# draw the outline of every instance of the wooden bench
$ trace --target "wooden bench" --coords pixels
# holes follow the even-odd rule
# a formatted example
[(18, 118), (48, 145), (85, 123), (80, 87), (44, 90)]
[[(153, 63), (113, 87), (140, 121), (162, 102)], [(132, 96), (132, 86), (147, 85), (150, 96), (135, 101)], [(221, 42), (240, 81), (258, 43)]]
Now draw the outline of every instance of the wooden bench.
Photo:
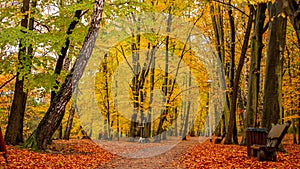
[(278, 124), (273, 127), (272, 127), (267, 136), (267, 138), (266, 145), (259, 145), (255, 144), (251, 146), (251, 156), (256, 157), (257, 157), (259, 161), (276, 161), (277, 153), (279, 145), (280, 145), (283, 138), (287, 132), (288, 129), (291, 123), (289, 120), (287, 123), (280, 125)]

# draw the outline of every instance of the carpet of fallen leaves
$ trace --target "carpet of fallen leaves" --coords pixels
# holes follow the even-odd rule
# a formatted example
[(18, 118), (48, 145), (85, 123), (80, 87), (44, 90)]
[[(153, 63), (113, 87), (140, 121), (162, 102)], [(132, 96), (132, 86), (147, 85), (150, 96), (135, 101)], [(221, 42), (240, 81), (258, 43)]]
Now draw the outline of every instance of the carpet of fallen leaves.
[(7, 146), (8, 152), (8, 159), (9, 163), (7, 166), (4, 159), (1, 154), (0, 161), (0, 168), (23, 168), (21, 169), (32, 168), (68, 168), (76, 169), (87, 168), (98, 168), (101, 164), (105, 163), (114, 157), (112, 154), (102, 149), (90, 140), (71, 140), (67, 141), (59, 140), (54, 142), (53, 146), (49, 147), (52, 149), (45, 152), (37, 152), (31, 151), (27, 149), (20, 149), (16, 147)]
[(267, 168), (274, 168), (278, 169), (282, 168), (289, 169), (295, 169), (300, 168), (300, 145), (292, 144), (292, 135), (286, 135), (286, 136), (282, 143), (284, 148), (289, 154), (285, 154), (281, 152), (278, 152), (276, 162), (271, 162), (263, 161), (265, 162), (260, 162), (255, 158), (247, 156), (247, 146), (230, 145), (218, 144), (211, 143), (207, 141), (201, 144), (196, 145), (190, 148), (186, 153), (182, 155), (180, 160), (182, 164), (182, 168), (229, 168), (247, 168), (251, 169), (256, 168), (260, 169)]
[[(283, 141), (283, 146), (288, 151), (287, 155), (280, 152), (277, 156), (277, 162), (260, 162), (255, 158), (247, 156), (247, 149), (245, 146), (233, 145), (215, 144), (208, 141), (202, 142), (188, 141), (184, 142), (183, 146), (188, 146), (189, 148), (184, 147), (184, 151), (171, 151), (165, 154), (166, 158), (162, 153), (157, 159), (162, 160), (154, 163), (150, 163), (145, 159), (141, 159), (141, 163), (136, 160), (129, 160), (125, 163), (133, 163), (133, 166), (143, 163), (144, 168), (157, 168), (158, 165), (164, 168), (164, 163), (172, 162), (172, 158), (176, 159), (176, 168), (252, 168), (282, 168), (289, 169), (300, 168), (300, 146), (298, 145), (292, 144), (292, 135), (287, 135)], [(36, 152), (11, 146), (7, 146), (9, 164), (5, 164), (4, 158), (0, 155), (0, 169), (5, 168), (75, 168), (103, 168), (103, 166), (108, 166), (123, 159), (101, 148), (96, 144), (90, 140), (71, 140), (67, 141), (57, 140), (47, 152)], [(182, 148), (179, 142), (178, 148), (182, 149)], [(152, 161), (156, 161), (156, 157), (150, 160)], [(156, 167), (152, 167), (155, 164)]]

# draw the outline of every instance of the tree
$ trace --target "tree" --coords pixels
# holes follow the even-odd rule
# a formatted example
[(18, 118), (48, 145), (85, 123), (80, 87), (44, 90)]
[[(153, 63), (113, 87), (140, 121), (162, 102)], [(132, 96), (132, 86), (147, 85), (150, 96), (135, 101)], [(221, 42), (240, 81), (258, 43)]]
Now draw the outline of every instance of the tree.
[(279, 123), (280, 116), (282, 111), (282, 104), (281, 100), (282, 96), (281, 89), (282, 91), (282, 63), (283, 53), (285, 48), (286, 34), (287, 19), (284, 15), (284, 12), (282, 8), (283, 4), (283, 0), (276, 0), (274, 4), (271, 2), (268, 3), (268, 8), (270, 20), (269, 25), (268, 48), (267, 52), (266, 67), (266, 74), (264, 82), (264, 100), (263, 107), (262, 126), (268, 128), (266, 129), (271, 129), (272, 125)]
[(66, 105), (69, 101), (71, 99), (72, 93), (76, 86), (83, 73), (87, 63), (91, 55), (98, 33), (100, 25), (100, 21), (102, 20), (102, 15), (104, 3), (104, 0), (96, 0), (94, 4), (94, 10), (92, 16), (91, 24), (89, 28), (88, 33), (85, 39), (84, 43), (76, 60), (75, 64), (62, 85), (62, 86), (56, 95), (48, 110), (43, 118), (39, 124), (37, 128), (26, 142), (24, 146), (29, 147), (36, 149), (42, 150), (46, 149), (47, 144), (50, 139), (60, 124), (64, 114), (64, 110)]
[[(191, 102), (189, 99), (187, 105), (186, 115), (184, 124), (184, 128), (182, 136), (182, 140), (187, 140), (187, 135), (189, 124), (189, 117), (191, 106)], [(191, 82), (192, 78), (191, 71), (189, 71), (188, 84), (189, 89), (191, 86)], [(190, 90), (189, 93), (190, 94), (191, 94)]]
[(246, 112), (246, 127), (258, 127), (256, 121), (258, 113), (258, 106), (259, 108), (258, 102), (259, 98), (260, 80), (260, 71), (262, 54), (263, 46), (264, 48), (263, 41), (263, 33), (264, 33), (266, 29), (264, 29), (264, 22), (266, 17), (265, 14), (267, 8), (267, 4), (265, 3), (259, 3), (257, 6), (255, 14), (254, 32), (251, 41), (251, 50), (250, 71), (248, 89), (249, 93), (248, 94)]
[(288, 1), (283, 1), (282, 4), (283, 5), (282, 7), (285, 12), (288, 16), (296, 32), (296, 34), (298, 41), (298, 47), (300, 47), (300, 2), (295, 0), (286, 0)]
[[(84, 13), (82, 15), (82, 10), (76, 10), (74, 15), (74, 19), (70, 24), (67, 30), (66, 34), (68, 35), (65, 41), (65, 43), (62, 47), (58, 56), (58, 57), (54, 71), (54, 74), (56, 78), (60, 75), (63, 69), (64, 63), (67, 58), (67, 52), (69, 48), (70, 44), (70, 39), (69, 35), (71, 35), (73, 31), (77, 24), (78, 24), (79, 20)], [(56, 81), (56, 85), (54, 87), (53, 85), (53, 90), (51, 92), (51, 101), (53, 101), (55, 97), (56, 93), (56, 91), (58, 88), (59, 83), (57, 79)], [(60, 125), (59, 130), (59, 139), (62, 139), (62, 125)], [(69, 66), (68, 66), (64, 69), (68, 69)], [(72, 117), (71, 115), (70, 117)]]
[(250, 38), (251, 28), (252, 30), (254, 7), (251, 5), (249, 5), (250, 12), (248, 20), (247, 27), (241, 53), (240, 59), (238, 65), (238, 67), (235, 73), (233, 84), (233, 88), (231, 100), (230, 113), (230, 120), (228, 130), (225, 141), (224, 143), (228, 144), (232, 143), (232, 139), (235, 144), (238, 144), (236, 126), (236, 116), (237, 96), (238, 95), (241, 72), (243, 67), (246, 54), (248, 47), (248, 43)]
[(63, 138), (65, 140), (69, 140), (72, 126), (75, 113), (75, 105), (72, 105), (71, 110), (70, 108), (70, 113), (68, 118), (67, 125), (65, 129), (65, 132)]
[[(210, 13), (213, 27), (216, 44), (216, 49), (221, 62), (223, 65), (225, 62), (225, 50), (224, 31), (224, 27), (222, 10), (221, 6), (217, 3), (211, 3), (210, 8)], [(230, 106), (229, 103), (229, 99), (227, 95), (226, 104), (226, 108), (223, 109), (226, 110), (222, 112), (224, 112), (216, 130), (215, 133), (216, 136), (221, 136), (221, 131), (222, 129), (225, 134), (226, 130), (226, 116), (229, 116), (228, 111)]]
[[(248, 88), (248, 92), (246, 110), (246, 116), (245, 123), (244, 127), (258, 127), (257, 124), (258, 115), (259, 111), (259, 103), (258, 105), (260, 86), (260, 79), (261, 69), (260, 71), (261, 66), (262, 52), (264, 46), (263, 41), (263, 34), (266, 30), (264, 27), (264, 22), (266, 17), (265, 14), (267, 8), (267, 4), (265, 3), (259, 3), (255, 11), (254, 30), (253, 35), (251, 39), (251, 49), (250, 68)], [(243, 134), (243, 138), (241, 144), (244, 145), (246, 141), (246, 131), (244, 131)]]
[[(21, 38), (20, 40), (18, 58), (20, 66), (17, 71), (17, 75), (15, 85), (14, 96), (9, 118), (8, 124), (5, 135), (5, 140), (7, 144), (15, 145), (23, 142), (23, 123), (27, 97), (28, 89), (25, 89), (24, 86), (25, 79), (30, 72), (32, 66), (33, 48), (32, 44), (26, 44), (26, 40)], [(22, 13), (24, 14), (24, 18), (21, 21), (21, 26), (26, 30), (22, 32), (25, 34), (33, 30), (34, 23), (34, 19), (31, 14), (29, 16), (30, 11), (34, 11), (37, 1), (35, 0), (31, 2), (28, 0), (23, 1)]]

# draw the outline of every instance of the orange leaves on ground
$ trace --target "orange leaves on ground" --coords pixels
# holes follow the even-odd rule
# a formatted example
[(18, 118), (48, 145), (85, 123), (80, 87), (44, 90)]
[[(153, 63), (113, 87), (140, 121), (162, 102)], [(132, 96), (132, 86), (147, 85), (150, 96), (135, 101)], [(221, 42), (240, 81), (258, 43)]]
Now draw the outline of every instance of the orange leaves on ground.
[(227, 145), (210, 143), (209, 140), (201, 143), (198, 137), (189, 138), (188, 141), (183, 141), (167, 152), (151, 158), (140, 158), (136, 159), (124, 158), (113, 155), (107, 151), (102, 149), (96, 144), (90, 140), (54, 141), (54, 144), (49, 148), (52, 149), (44, 153), (30, 151), (27, 149), (19, 149), (15, 147), (8, 146), (9, 163), (7, 166), (3, 157), (0, 157), (0, 168), (74, 168), (78, 169), (85, 168), (128, 168), (137, 167), (146, 169), (157, 168), (167, 168), (171, 169), (186, 168), (246, 168), (285, 168), (300, 168), (300, 145), (291, 144), (293, 140), (292, 135), (287, 135), (283, 141), (283, 146), (289, 154), (287, 155), (279, 152), (277, 156), (277, 162), (260, 162), (255, 158), (247, 156), (247, 146), (231, 145)]
[(232, 145), (214, 144), (207, 141), (205, 143), (199, 144), (189, 149), (189, 151), (183, 155), (182, 154), (181, 160), (183, 165), (182, 168), (243, 168), (300, 168), (300, 146), (298, 145), (292, 144), (292, 139), (293, 138), (289, 137), (283, 141), (283, 146), (289, 154), (287, 155), (280, 152), (277, 155), (277, 162), (260, 162), (255, 158), (247, 156), (247, 146)]
[(51, 146), (51, 151), (44, 152), (46, 153), (35, 152), (25, 149), (20, 149), (11, 146), (7, 146), (8, 152), (8, 157), (9, 163), (7, 166), (3, 157), (0, 157), (0, 168), (62, 168), (74, 168), (78, 169), (83, 168), (96, 168), (110, 160), (113, 156), (112, 154), (102, 149), (90, 140), (71, 140), (69, 141), (55, 141), (55, 146)]

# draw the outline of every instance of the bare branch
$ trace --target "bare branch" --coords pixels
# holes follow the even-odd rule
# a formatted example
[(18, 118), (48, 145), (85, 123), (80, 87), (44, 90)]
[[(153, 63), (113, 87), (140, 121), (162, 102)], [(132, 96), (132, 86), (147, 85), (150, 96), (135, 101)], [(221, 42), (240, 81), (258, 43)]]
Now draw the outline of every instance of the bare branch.
[(226, 5), (235, 9), (243, 14), (248, 17), (249, 17), (249, 15), (245, 13), (245, 12), (240, 9), (229, 3), (224, 2), (217, 0), (213, 0), (213, 1), (221, 4)]
[(16, 79), (16, 75), (14, 75), (14, 76), (0, 86), (0, 90), (1, 89), (4, 87), (13, 80), (14, 80), (15, 77)]

